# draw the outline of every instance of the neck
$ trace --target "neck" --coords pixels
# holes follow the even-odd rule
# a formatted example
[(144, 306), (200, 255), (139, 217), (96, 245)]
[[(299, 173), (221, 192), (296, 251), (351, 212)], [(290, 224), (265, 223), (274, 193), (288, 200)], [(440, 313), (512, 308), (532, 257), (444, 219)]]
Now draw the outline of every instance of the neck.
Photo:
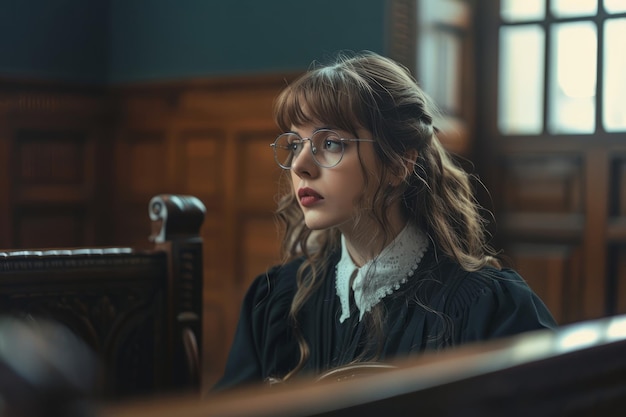
[(361, 267), (369, 261), (379, 255), (382, 250), (393, 241), (406, 225), (408, 219), (403, 214), (398, 204), (390, 208), (389, 213), (389, 234), (387, 237), (378, 223), (372, 220), (359, 224), (358, 231), (353, 227), (346, 227), (340, 229), (346, 240), (346, 247), (355, 265)]

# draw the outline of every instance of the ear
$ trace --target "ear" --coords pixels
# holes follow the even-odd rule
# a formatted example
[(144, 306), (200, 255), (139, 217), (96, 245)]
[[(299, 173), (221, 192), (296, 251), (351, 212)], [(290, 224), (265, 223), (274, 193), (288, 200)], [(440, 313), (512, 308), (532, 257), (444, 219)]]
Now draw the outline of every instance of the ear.
[(414, 166), (418, 157), (418, 151), (415, 149), (410, 149), (405, 152), (403, 159), (404, 165), (401, 171), (402, 172), (394, 173), (390, 179), (389, 184), (395, 187), (399, 186), (413, 171)]

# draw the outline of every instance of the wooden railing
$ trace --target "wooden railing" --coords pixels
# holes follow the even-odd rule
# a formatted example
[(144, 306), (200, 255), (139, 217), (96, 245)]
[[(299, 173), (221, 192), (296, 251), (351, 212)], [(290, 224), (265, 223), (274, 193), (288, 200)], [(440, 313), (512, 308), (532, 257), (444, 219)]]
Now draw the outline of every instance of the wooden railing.
[(622, 416), (626, 403), (626, 315), (564, 326), (556, 331), (547, 330), (529, 333), (481, 344), (470, 345), (438, 354), (429, 354), (395, 363), (396, 369), (390, 368), (352, 378), (340, 378), (340, 383), (327, 378), (324, 382), (306, 381), (291, 385), (248, 387), (234, 392), (218, 394), (204, 399), (176, 398), (103, 406), (98, 409), (99, 417), (120, 417), (147, 415), (152, 417), (239, 416), (430, 416)]

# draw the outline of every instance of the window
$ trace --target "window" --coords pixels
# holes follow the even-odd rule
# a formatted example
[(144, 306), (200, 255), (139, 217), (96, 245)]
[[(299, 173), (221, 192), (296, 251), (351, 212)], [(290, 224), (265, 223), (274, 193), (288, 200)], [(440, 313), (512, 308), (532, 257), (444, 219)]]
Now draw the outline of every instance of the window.
[(387, 0), (389, 11), (389, 42), (387, 54), (392, 58), (404, 64), (413, 74), (422, 88), (432, 99), (439, 111), (434, 122), (439, 131), (439, 138), (447, 149), (457, 154), (466, 155), (471, 152), (472, 139), (475, 117), (475, 109), (474, 28), (473, 0)]
[(626, 44), (626, 0), (500, 0), (498, 115), (498, 130), (505, 135), (518, 135), (561, 134), (590, 135), (599, 132), (615, 132), (626, 131)]

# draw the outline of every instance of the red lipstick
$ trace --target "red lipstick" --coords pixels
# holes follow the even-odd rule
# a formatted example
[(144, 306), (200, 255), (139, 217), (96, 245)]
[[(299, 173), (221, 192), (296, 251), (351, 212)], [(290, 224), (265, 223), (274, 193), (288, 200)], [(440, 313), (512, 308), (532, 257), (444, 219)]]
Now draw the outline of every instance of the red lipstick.
[(300, 201), (301, 206), (306, 207), (312, 206), (318, 202), (318, 201), (323, 200), (323, 197), (313, 189), (306, 187), (299, 189), (297, 194)]

